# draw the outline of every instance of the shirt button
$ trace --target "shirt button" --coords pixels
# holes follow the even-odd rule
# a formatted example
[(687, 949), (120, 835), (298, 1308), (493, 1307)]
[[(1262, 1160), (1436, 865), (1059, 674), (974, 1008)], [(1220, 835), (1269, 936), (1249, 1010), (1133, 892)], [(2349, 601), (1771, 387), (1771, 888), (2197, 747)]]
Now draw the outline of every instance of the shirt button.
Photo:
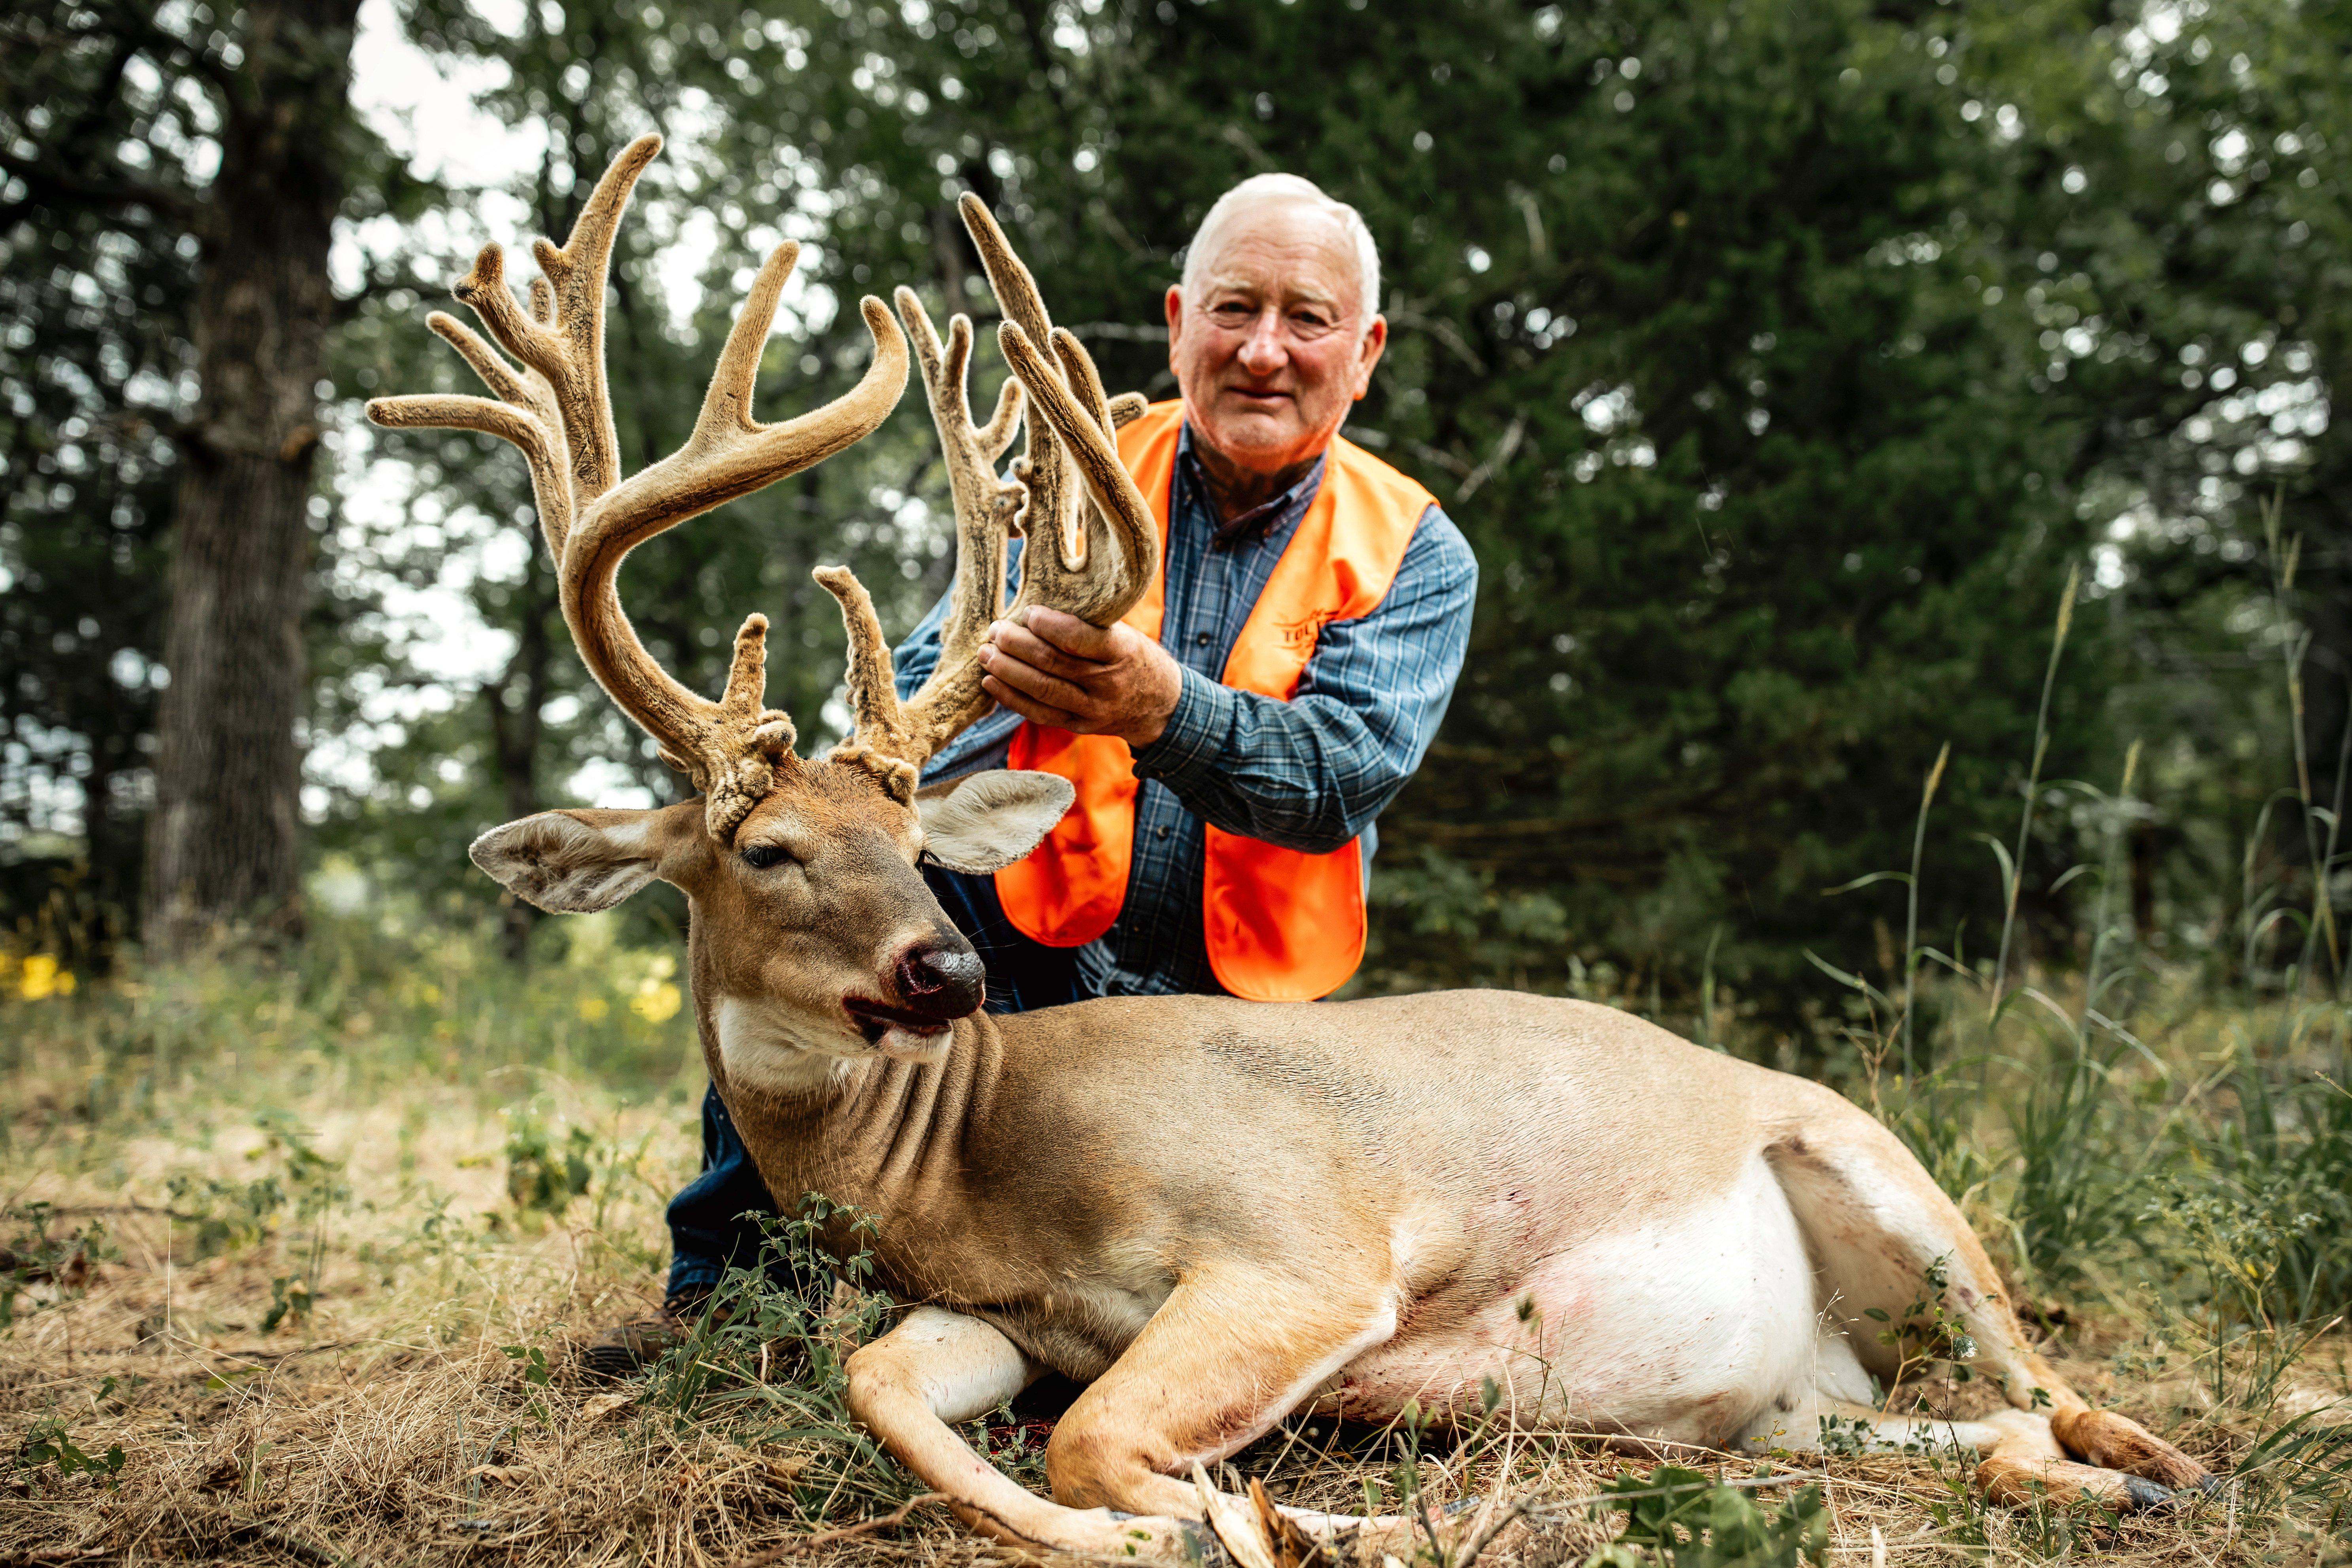
[(1170, 828), (1166, 824), (1156, 826), (1155, 831), (1156, 837), (1160, 839), (1165, 840), (1170, 836)]
[(1212, 639), (1212, 634), (1206, 631), (1202, 631), (1196, 634), (1195, 641), (1197, 646), (1204, 647), (1210, 646)]

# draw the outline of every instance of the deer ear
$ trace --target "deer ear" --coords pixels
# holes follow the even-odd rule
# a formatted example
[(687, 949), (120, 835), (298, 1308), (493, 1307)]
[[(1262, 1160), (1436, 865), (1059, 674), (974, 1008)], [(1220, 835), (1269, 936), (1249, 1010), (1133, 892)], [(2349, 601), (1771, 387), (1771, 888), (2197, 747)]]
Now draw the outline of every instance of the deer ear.
[(656, 878), (671, 839), (669, 816), (677, 807), (638, 810), (548, 811), (494, 828), (473, 842), (468, 852), (473, 862), (516, 896), (548, 912), (594, 912), (614, 907)]
[(987, 874), (1019, 861), (1032, 852), (1070, 808), (1076, 795), (1073, 784), (1058, 775), (1033, 771), (989, 770), (919, 791), (916, 803), (924, 828), (926, 854), (949, 869), (970, 874)]

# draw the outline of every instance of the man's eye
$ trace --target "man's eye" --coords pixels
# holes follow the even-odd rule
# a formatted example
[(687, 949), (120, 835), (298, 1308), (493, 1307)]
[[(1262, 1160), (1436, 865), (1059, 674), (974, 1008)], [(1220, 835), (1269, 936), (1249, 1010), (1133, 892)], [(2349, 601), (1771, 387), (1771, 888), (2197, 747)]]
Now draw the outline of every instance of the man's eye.
[(1248, 307), (1235, 302), (1228, 302), (1213, 307), (1212, 313), (1221, 321), (1233, 321), (1248, 320), (1253, 314)]
[(746, 865), (757, 869), (766, 869), (789, 861), (793, 858), (786, 848), (773, 845), (761, 845), (748, 847), (740, 852), (740, 858)]

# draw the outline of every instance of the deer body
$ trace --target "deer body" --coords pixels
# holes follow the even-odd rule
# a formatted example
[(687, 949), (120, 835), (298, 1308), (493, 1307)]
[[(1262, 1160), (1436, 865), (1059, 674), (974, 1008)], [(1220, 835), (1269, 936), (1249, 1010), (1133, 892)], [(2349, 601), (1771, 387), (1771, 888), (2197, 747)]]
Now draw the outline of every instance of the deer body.
[[(2094, 1411), (2032, 1352), (1968, 1224), (1897, 1139), (1831, 1090), (1706, 1051), (1610, 1008), (1489, 991), (1318, 1005), (1184, 997), (1105, 999), (1007, 1018), (984, 1014), (982, 966), (924, 884), (919, 860), (984, 874), (1028, 855), (1074, 799), (1064, 778), (998, 770), (919, 790), (922, 764), (988, 707), (975, 658), (996, 617), (1041, 605), (1105, 627), (1134, 607), (1157, 573), (1157, 530), (1110, 437), (1142, 400), (1107, 398), (1083, 346), (1053, 327), (1028, 274), (975, 197), (962, 210), (1006, 317), (998, 342), (1013, 374), (986, 426), (972, 422), (964, 384), (972, 329), (957, 316), (943, 346), (912, 293), (861, 306), (877, 353), (859, 385), (835, 402), (774, 426), (751, 419), (753, 378), (796, 247), (781, 246), (757, 277), (685, 448), (622, 479), (600, 362), (604, 268), (631, 184), (659, 146), (645, 137), (614, 161), (561, 250), (542, 240), (527, 316), (488, 247), (457, 290), (520, 367), (446, 315), (432, 319), (496, 395), (382, 398), (368, 408), (379, 424), (475, 428), (524, 450), (573, 636), (596, 679), (702, 794), (664, 809), (548, 811), (485, 833), (472, 858), (515, 894), (552, 911), (604, 910), (658, 877), (687, 893), (693, 998), (706, 1063), (771, 1192), (787, 1206), (813, 1191), (873, 1215), (881, 1276), (912, 1310), (849, 1363), (852, 1409), (971, 1526), (1015, 1545), (1170, 1561), (1197, 1557), (1202, 1521), (1250, 1568), (1270, 1568), (1264, 1522), (1209, 1486), (1203, 1468), (1303, 1407), (1381, 1420), (1414, 1405), (1442, 1416), (1500, 1413), (1649, 1445), (1812, 1447), (1830, 1418), (1885, 1439), (1973, 1445), (1989, 1491), (2143, 1506), (2208, 1479), (2197, 1463), (2119, 1415)], [(622, 613), (617, 573), (636, 542), (835, 453), (876, 428), (904, 388), (910, 336), (946, 458), (959, 539), (955, 586), (933, 678), (902, 702), (871, 601), (846, 570), (816, 574), (843, 606), (855, 735), (824, 758), (799, 757), (789, 716), (763, 707), (765, 619), (745, 621), (722, 698), (704, 699), (663, 672)], [(1878, 1329), (1930, 1292), (2014, 1408), (1977, 1423), (1884, 1415), (1870, 1401), (1902, 1362)], [(972, 1453), (950, 1425), (990, 1411), (1048, 1367), (1088, 1384), (1050, 1441), (1051, 1502), (1025, 1491)], [(1003, 606), (1005, 537), (1028, 531), (1019, 596)], [(993, 466), (1025, 422), (1028, 449), (1007, 482)]]
[[(1396, 1330), (1339, 1372), (1330, 1394), (1348, 1415), (1387, 1417), (1411, 1397), (1426, 1406), (1479, 1394), (1478, 1375), (1512, 1367), (1451, 1363), (1454, 1346), (1529, 1344), (1514, 1303), (1533, 1291), (1547, 1332), (1578, 1342), (1578, 1322), (1612, 1310), (1599, 1268), (1639, 1237), (1704, 1237), (1704, 1247), (1665, 1261), (1710, 1276), (1725, 1262), (1719, 1219), (1754, 1206), (1753, 1176), (1770, 1134), (1752, 1093), (1764, 1074), (1606, 1007), (1476, 991), (1333, 1005), (1255, 1005), (1209, 998), (1112, 998), (1007, 1018), (982, 1014), (960, 1021), (943, 1060), (862, 1064), (801, 1097), (767, 1093), (719, 1080), (772, 1192), (820, 1192), (874, 1215), (881, 1275), (901, 1298), (954, 1307), (994, 1325), (1034, 1361), (1084, 1382), (1105, 1373), (1185, 1276), (1209, 1259), (1247, 1258), (1309, 1282), (1385, 1292)], [(1796, 1323), (1811, 1342), (1811, 1281), (1800, 1274)], [(1251, 1150), (1250, 1181), (1240, 1190), (1223, 1150)], [(1428, 1357), (1438, 1384), (1409, 1371)]]

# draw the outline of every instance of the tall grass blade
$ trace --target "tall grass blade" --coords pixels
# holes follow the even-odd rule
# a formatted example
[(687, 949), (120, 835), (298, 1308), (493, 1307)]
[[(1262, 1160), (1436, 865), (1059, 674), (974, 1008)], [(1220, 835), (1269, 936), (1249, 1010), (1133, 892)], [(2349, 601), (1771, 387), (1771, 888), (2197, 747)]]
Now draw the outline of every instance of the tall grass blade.
[(2128, 748), (2120, 786), (2109, 815), (2109, 825), (2084, 984), (2082, 1013), (2077, 1027), (2078, 1043), (2088, 1027), (2104, 986), (2102, 973), (2111, 940), (2110, 915), (2113, 885), (2116, 879), (2121, 844), (2131, 813), (2132, 791), (2142, 749), (2142, 742), (2136, 738)]
[(2049, 740), (2049, 714), (2054, 685), (2080, 585), (2080, 563), (2072, 567), (2063, 594), (2038, 707), (2033, 751), (2015, 854), (2010, 860), (2003, 924), (1997, 953), (1994, 983), (1987, 1015), (1989, 1021), (1997, 1016), (2006, 985), (2006, 975), (2025, 859), (2030, 842), (2042, 772)]
[(1917, 943), (1919, 908), (1919, 880), (1928, 812), (1951, 755), (1949, 741), (1943, 744), (1923, 787), (1916, 825), (1907, 898), (1905, 944), (1905, 984), (1902, 1009), (1902, 1060), (1906, 1087), (1916, 1080), (1916, 1071), (1914, 1041), (1914, 1024), (1916, 973), (1920, 957)]

